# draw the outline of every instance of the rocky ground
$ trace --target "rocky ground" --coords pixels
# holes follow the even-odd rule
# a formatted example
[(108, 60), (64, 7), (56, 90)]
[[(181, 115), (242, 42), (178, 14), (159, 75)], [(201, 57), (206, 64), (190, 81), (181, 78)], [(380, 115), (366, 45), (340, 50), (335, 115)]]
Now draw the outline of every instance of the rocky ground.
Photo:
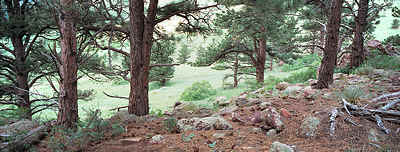
[[(400, 76), (400, 72), (375, 70), (367, 75), (361, 76), (357, 75), (335, 74), (332, 88), (321, 90), (312, 89), (310, 85), (296, 84), (279, 83), (273, 91), (266, 91), (262, 89), (252, 92), (246, 92), (229, 100), (220, 96), (214, 104), (219, 105), (218, 110), (200, 108), (188, 103), (177, 103), (173, 111), (168, 112), (162, 117), (138, 117), (128, 114), (124, 111), (120, 111), (111, 119), (125, 122), (125, 132), (118, 136), (108, 137), (104, 140), (90, 144), (88, 149), (83, 151), (104, 152), (117, 151), (121, 152), (142, 151), (188, 151), (192, 152), (217, 151), (249, 151), (290, 152), (359, 151), (400, 151), (400, 121), (394, 121), (400, 117), (394, 116), (386, 119), (387, 114), (374, 113), (374, 116), (381, 116), (383, 120), (380, 128), (375, 119), (370, 119), (369, 115), (359, 115), (357, 110), (350, 107), (346, 110), (343, 105), (342, 99), (347, 99), (352, 105), (367, 109), (376, 109), (386, 105), (390, 102), (400, 98)], [(345, 95), (346, 89), (356, 86), (361, 90), (355, 95), (351, 91)], [(400, 111), (400, 104), (396, 103), (387, 110), (395, 112)], [(393, 95), (380, 99), (374, 98), (382, 95), (395, 93)], [(335, 117), (331, 116), (334, 109), (338, 110)], [(50, 151), (44, 147), (39, 151)], [(310, 84), (316, 80), (309, 80)]]

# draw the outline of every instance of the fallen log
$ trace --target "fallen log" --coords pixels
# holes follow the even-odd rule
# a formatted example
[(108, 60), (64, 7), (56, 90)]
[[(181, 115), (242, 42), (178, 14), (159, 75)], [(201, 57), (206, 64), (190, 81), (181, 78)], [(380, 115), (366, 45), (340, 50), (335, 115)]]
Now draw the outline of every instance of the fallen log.
[(355, 122), (351, 119), (347, 117), (343, 120), (355, 126), (361, 126)]
[(339, 112), (337, 108), (335, 108), (331, 111), (330, 118), (330, 136), (334, 136), (335, 132), (336, 122), (336, 117), (337, 117)]
[(400, 98), (397, 99), (392, 101), (391, 101), (384, 106), (379, 109), (381, 110), (388, 110), (392, 107), (398, 103), (400, 103)]
[(385, 127), (383, 123), (382, 118), (378, 115), (374, 114), (376, 115), (373, 115), (373, 116), (375, 119), (378, 127), (387, 134), (391, 133), (390, 132), (390, 130)]
[(385, 94), (377, 97), (373, 99), (372, 98), (372, 102), (374, 102), (378, 101), (382, 99), (389, 98), (393, 97), (400, 96), (400, 91), (398, 92), (391, 93), (389, 94)]

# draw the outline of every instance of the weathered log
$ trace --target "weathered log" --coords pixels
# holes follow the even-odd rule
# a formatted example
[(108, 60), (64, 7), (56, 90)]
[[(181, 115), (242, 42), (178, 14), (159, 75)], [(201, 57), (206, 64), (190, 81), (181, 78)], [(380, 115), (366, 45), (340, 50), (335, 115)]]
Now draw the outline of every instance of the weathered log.
[(338, 116), (338, 112), (339, 112), (337, 108), (335, 108), (331, 111), (330, 118), (330, 136), (334, 136), (335, 132), (336, 122), (336, 117)]
[(350, 118), (347, 117), (343, 120), (355, 126), (361, 126), (355, 122)]
[(372, 102), (374, 102), (378, 101), (382, 99), (389, 98), (393, 97), (400, 96), (400, 91), (398, 92), (391, 93), (389, 94), (385, 94), (377, 97), (373, 99), (372, 98)]
[(393, 122), (391, 123), (395, 123), (400, 124), (400, 120), (399, 119), (389, 118), (383, 118), (383, 120)]
[(392, 101), (391, 101), (384, 106), (379, 109), (381, 110), (388, 110), (392, 107), (398, 103), (400, 103), (400, 98), (397, 99)]
[(377, 123), (377, 126), (383, 131), (387, 134), (391, 133), (390, 132), (390, 130), (385, 127), (383, 123), (382, 118), (378, 115), (376, 114), (372, 116), (375, 118), (375, 119)]

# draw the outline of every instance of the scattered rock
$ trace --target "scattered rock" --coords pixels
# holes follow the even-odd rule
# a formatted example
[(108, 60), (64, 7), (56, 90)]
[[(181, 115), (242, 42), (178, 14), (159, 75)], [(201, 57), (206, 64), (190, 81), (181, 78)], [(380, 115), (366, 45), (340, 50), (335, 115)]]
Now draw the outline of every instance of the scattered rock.
[(259, 106), (261, 109), (265, 109), (272, 105), (272, 103), (270, 102), (263, 102), (259, 104)]
[(231, 99), (233, 104), (234, 102), (235, 104), (236, 105), (240, 107), (245, 106), (248, 102), (247, 98), (245, 98), (241, 96), (237, 97), (234, 97)]
[(216, 103), (220, 106), (226, 106), (230, 104), (230, 101), (226, 99), (228, 98), (225, 96), (220, 96), (216, 98), (215, 103)]
[(128, 145), (129, 144), (141, 142), (143, 139), (142, 137), (134, 137), (132, 138), (120, 139), (120, 143), (124, 145)]
[(287, 87), (288, 89), (289, 83), (285, 82), (281, 82), (279, 83), (275, 86), (276, 89), (281, 90), (285, 90)]
[(157, 135), (153, 136), (150, 142), (154, 144), (159, 143), (161, 143), (165, 137), (161, 135)]
[(288, 118), (290, 118), (291, 115), (289, 111), (284, 108), (283, 107), (280, 111), (282, 116)]
[(255, 127), (256, 128), (252, 128), (251, 127), (250, 132), (255, 134), (260, 133), (264, 132), (263, 131), (261, 128)]
[(219, 130), (230, 130), (232, 129), (232, 125), (230, 124), (225, 120), (221, 117), (206, 117), (204, 118), (199, 118), (183, 119), (179, 120), (177, 124), (178, 128), (180, 131), (195, 130), (208, 130), (212, 129)]
[(133, 114), (129, 114), (127, 110), (121, 110), (123, 111), (119, 111), (113, 115), (111, 119), (114, 120), (119, 120), (120, 122), (129, 123), (133, 122), (137, 122), (138, 118), (139, 117)]
[(271, 125), (274, 128), (278, 131), (280, 131), (284, 129), (284, 124), (281, 119), (279, 114), (274, 107), (270, 107), (268, 108), (263, 111), (264, 115), (264, 119), (263, 117), (262, 120), (266, 120), (267, 124)]
[(273, 142), (269, 151), (270, 152), (294, 152), (294, 149), (288, 145), (275, 141), (276, 142)]
[(307, 81), (310, 86), (311, 86), (317, 83), (318, 80), (312, 79), (310, 79)]
[(386, 135), (381, 133), (379, 133), (379, 131), (373, 128), (371, 128), (370, 130), (369, 128), (368, 135), (368, 140), (371, 142), (381, 142), (385, 140), (386, 139)]
[(286, 88), (283, 92), (285, 94), (291, 97), (295, 97), (298, 92), (302, 89), (304, 89), (300, 86), (290, 86)]
[(314, 99), (316, 94), (317, 94), (317, 90), (316, 89), (312, 89), (312, 87), (311, 86), (307, 86), (304, 90), (304, 98), (309, 99)]
[(37, 127), (38, 125), (35, 123), (29, 120), (20, 120), (20, 121), (13, 123), (12, 124), (0, 127), (0, 134), (10, 136), (16, 136), (18, 134), (25, 133)]
[(299, 135), (302, 137), (315, 137), (317, 134), (317, 129), (320, 123), (320, 119), (317, 117), (310, 116), (310, 117), (305, 118), (300, 128)]
[(271, 137), (275, 136), (276, 134), (277, 136), (277, 130), (275, 129), (271, 129), (267, 131), (266, 136)]
[(225, 137), (227, 135), (224, 133), (214, 133), (213, 136), (214, 137), (218, 139), (221, 139)]
[(231, 113), (237, 110), (239, 107), (235, 105), (231, 105), (233, 106), (225, 107), (219, 110), (218, 115), (222, 115), (226, 114)]

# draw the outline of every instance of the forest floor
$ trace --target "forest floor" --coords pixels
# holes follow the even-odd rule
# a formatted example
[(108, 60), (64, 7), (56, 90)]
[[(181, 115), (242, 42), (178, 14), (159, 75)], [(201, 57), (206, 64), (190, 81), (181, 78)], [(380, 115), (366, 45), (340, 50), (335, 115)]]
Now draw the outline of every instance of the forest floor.
[[(236, 151), (267, 151), (271, 148), (271, 144), (276, 141), (289, 145), (297, 151), (311, 152), (336, 151), (400, 151), (400, 141), (399, 124), (384, 121), (384, 126), (392, 132), (385, 134), (380, 130), (375, 121), (368, 120), (366, 117), (352, 116), (348, 115), (342, 108), (342, 103), (338, 101), (339, 96), (337, 92), (344, 89), (346, 86), (353, 85), (361, 86), (367, 96), (358, 100), (357, 105), (370, 108), (376, 107), (376, 104), (371, 102), (372, 97), (384, 94), (400, 91), (400, 75), (399, 72), (390, 73), (384, 78), (374, 75), (368, 77), (353, 75), (343, 75), (335, 81), (333, 87), (316, 92), (316, 96), (312, 98), (305, 98), (304, 91), (300, 90), (296, 91), (293, 96), (280, 95), (272, 97), (271, 92), (260, 93), (263, 95), (257, 97), (261, 103), (266, 102), (271, 103), (271, 106), (280, 111), (281, 118), (284, 124), (284, 129), (275, 135), (267, 135), (264, 124), (255, 123), (250, 120), (256, 112), (264, 109), (259, 104), (255, 104), (246, 106), (241, 106), (232, 112), (239, 114), (243, 121), (235, 121), (230, 112), (222, 114), (223, 118), (232, 124), (233, 130), (213, 130), (187, 131), (179, 133), (169, 133), (164, 124), (166, 117), (161, 117), (150, 121), (129, 123), (126, 127), (126, 132), (119, 136), (115, 137), (111, 137), (99, 142), (91, 144), (89, 151), (104, 152), (118, 151), (122, 152), (135, 151)], [(316, 130), (316, 134), (311, 137), (303, 137), (299, 135), (299, 130), (304, 122), (304, 119), (311, 116), (318, 117), (321, 121)], [(336, 120), (336, 130), (333, 136), (329, 135), (330, 121), (330, 112), (336, 107), (343, 111)], [(156, 135), (162, 135), (164, 138), (160, 142), (154, 143), (151, 138)], [(344, 120), (349, 117), (358, 125), (356, 126)], [(298, 84), (294, 86), (307, 87)], [(185, 118), (190, 118), (190, 115), (186, 115)], [(181, 119), (179, 115), (175, 118)], [(190, 135), (193, 137), (185, 139)], [(386, 100), (383, 103), (390, 101)], [(262, 130), (255, 129), (262, 128)], [(222, 134), (222, 136), (215, 135)]]

